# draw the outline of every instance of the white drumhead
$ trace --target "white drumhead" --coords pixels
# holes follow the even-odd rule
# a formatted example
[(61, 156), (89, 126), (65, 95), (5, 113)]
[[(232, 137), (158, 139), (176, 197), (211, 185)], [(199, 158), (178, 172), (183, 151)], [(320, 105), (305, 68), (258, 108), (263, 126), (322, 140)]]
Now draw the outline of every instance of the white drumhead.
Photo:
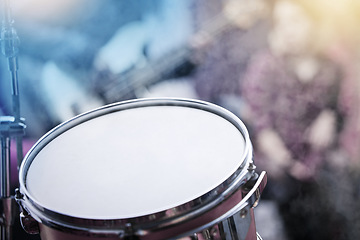
[(232, 123), (216, 114), (201, 109), (179, 106), (150, 106), (139, 108), (133, 108), (106, 114), (86, 121), (66, 131), (44, 146), (33, 160), (27, 172), (26, 185), (28, 192), (39, 204), (50, 210), (74, 217), (94, 219), (116, 219), (142, 216), (169, 209), (195, 199), (212, 190), (232, 175), (240, 166), (245, 149), (245, 141), (243, 135)]

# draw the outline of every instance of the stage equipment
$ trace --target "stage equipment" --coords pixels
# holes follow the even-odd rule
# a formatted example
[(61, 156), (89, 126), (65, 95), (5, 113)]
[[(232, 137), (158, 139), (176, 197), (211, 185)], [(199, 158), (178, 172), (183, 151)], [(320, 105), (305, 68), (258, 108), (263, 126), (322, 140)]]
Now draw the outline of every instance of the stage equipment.
[(11, 79), (13, 116), (0, 116), (0, 127), (1, 149), (1, 183), (0, 210), (1, 240), (8, 240), (12, 239), (12, 229), (17, 208), (14, 198), (11, 194), (10, 169), (11, 169), (10, 152), (10, 147), (11, 139), (15, 138), (16, 140), (18, 167), (20, 166), (23, 157), (22, 148), (22, 138), (25, 133), (25, 129), (26, 127), (24, 121), (20, 116), (20, 105), (19, 96), (18, 77), (17, 73), (18, 69), (18, 62), (17, 58), (19, 41), (16, 31), (13, 26), (13, 21), (11, 17), (11, 12), (8, 0), (3, 0), (3, 18), (1, 34), (1, 48), (3, 55), (7, 58)]
[(26, 156), (21, 166), (19, 175), (20, 187), (15, 197), (21, 208), (21, 221), (24, 229), (30, 233), (40, 233), (42, 240), (77, 240), (96, 239), (100, 240), (131, 239), (227, 239), (252, 240), (261, 239), (256, 230), (254, 212), (267, 181), (266, 173), (256, 174), (251, 142), (245, 125), (233, 114), (218, 106), (198, 100), (165, 98), (132, 100), (108, 105), (80, 115), (56, 127), (38, 141)]

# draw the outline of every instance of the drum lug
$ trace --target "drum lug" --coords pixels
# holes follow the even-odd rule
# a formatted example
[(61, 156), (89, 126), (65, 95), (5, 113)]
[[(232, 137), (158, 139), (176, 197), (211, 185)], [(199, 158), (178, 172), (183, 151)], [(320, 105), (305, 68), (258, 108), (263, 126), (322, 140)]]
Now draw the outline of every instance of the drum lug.
[(23, 200), (24, 196), (20, 191), (19, 188), (16, 188), (15, 191), (15, 199), (19, 204), (20, 205), (19, 201)]
[(248, 214), (248, 210), (245, 208), (241, 210), (240, 211), (240, 217), (242, 218), (246, 218), (247, 214)]
[(267, 176), (265, 171), (263, 171), (259, 176), (256, 172), (253, 176), (244, 186), (243, 189), (244, 195), (246, 195), (250, 194), (249, 199), (248, 197), (248, 202), (251, 207), (255, 208), (258, 204), (259, 203), (261, 194), (266, 185), (267, 181)]
[(23, 228), (28, 234), (39, 234), (40, 231), (39, 228), (38, 222), (25, 211), (23, 210), (20, 214), (20, 221)]
[(137, 240), (141, 239), (134, 233), (134, 231), (133, 227), (131, 223), (127, 223), (126, 225), (125, 223), (125, 228), (123, 234), (120, 234), (119, 237), (125, 240)]
[(250, 162), (248, 167), (248, 171), (252, 173), (256, 170), (256, 165), (252, 162)]
[(40, 232), (38, 223), (28, 212), (22, 205), (22, 201), (24, 200), (24, 195), (19, 191), (21, 190), (17, 189), (15, 191), (15, 198), (20, 207), (20, 222), (24, 230), (29, 234), (39, 234)]

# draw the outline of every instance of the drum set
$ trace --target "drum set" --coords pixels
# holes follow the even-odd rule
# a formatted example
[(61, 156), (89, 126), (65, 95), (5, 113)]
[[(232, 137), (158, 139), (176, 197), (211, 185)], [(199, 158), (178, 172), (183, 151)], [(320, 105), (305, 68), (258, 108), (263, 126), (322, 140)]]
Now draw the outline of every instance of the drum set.
[[(20, 221), (23, 228), (28, 234), (40, 234), (41, 240), (85, 240), (89, 239), (106, 240), (122, 239), (126, 240), (177, 239), (256, 240), (262, 239), (256, 230), (254, 212), (267, 181), (266, 172), (257, 173), (253, 158), (253, 150), (247, 129), (239, 118), (224, 108), (204, 101), (176, 98), (159, 98), (137, 99), (115, 103), (84, 113), (69, 120), (54, 128), (39, 140), (19, 163), (19, 187), (12, 196), (10, 189), (10, 140), (16, 137), (21, 148), (21, 137), (25, 134), (25, 124), (19, 113), (16, 70), (17, 71), (16, 53), (9, 51), (8, 58), (13, 77), (14, 117), (1, 117), (0, 127), (1, 141), (1, 240), (12, 240), (11, 232), (18, 206), (20, 210)], [(8, 48), (15, 51), (15, 31), (10, 25), (7, 26)]]

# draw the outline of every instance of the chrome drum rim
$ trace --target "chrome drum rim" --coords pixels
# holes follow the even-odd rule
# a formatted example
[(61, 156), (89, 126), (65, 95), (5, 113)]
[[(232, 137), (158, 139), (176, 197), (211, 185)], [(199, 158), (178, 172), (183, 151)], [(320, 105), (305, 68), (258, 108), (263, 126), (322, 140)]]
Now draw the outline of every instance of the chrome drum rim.
[[(189, 232), (207, 227), (229, 216), (232, 212), (237, 211), (246, 206), (249, 202), (244, 193), (242, 186), (248, 182), (256, 174), (253, 162), (253, 153), (251, 143), (248, 132), (243, 122), (237, 117), (226, 109), (210, 103), (202, 101), (187, 99), (167, 98), (137, 99), (108, 105), (85, 113), (75, 117), (65, 122), (52, 130), (41, 138), (33, 147), (25, 157), (20, 169), (19, 175), (20, 189), (21, 197), (17, 199), (23, 209), (31, 215), (37, 221), (50, 227), (56, 229), (79, 235), (109, 237), (116, 237), (121, 238), (130, 235), (136, 235), (144, 239), (159, 238), (163, 236), (166, 238), (173, 237)], [(45, 208), (33, 198), (26, 188), (26, 174), (32, 162), (44, 146), (56, 137), (81, 123), (89, 120), (112, 112), (116, 112), (133, 108), (142, 108), (150, 106), (181, 106), (199, 109), (216, 114), (233, 124), (241, 133), (245, 140), (245, 150), (243, 155), (239, 157), (240, 166), (228, 179), (206, 194), (200, 197), (186, 203), (170, 209), (152, 214), (132, 218), (120, 219), (103, 219), (99, 220), (71, 217)]]

